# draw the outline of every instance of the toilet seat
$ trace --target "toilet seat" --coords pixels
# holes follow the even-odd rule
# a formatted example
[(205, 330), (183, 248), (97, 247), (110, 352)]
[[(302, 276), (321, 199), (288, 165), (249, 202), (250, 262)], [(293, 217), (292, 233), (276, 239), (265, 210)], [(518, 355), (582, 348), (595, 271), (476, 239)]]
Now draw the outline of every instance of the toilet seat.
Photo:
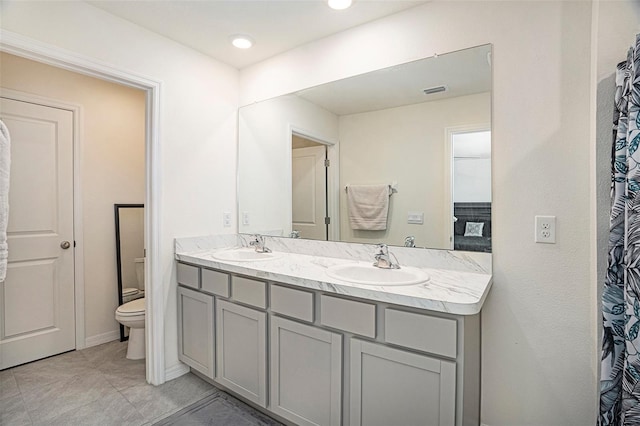
[(124, 304), (117, 308), (116, 314), (123, 317), (137, 316), (145, 314), (145, 298), (140, 298)]

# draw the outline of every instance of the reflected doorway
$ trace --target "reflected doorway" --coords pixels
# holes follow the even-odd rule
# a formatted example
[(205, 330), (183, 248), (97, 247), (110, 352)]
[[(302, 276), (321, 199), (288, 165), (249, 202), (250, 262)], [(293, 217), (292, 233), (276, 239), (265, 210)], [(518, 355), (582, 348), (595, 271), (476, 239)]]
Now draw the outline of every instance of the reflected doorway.
[(486, 128), (452, 130), (450, 134), (451, 172), (451, 211), (453, 212), (451, 224), (451, 242), (453, 250), (459, 250), (483, 252), (491, 252), (491, 132)]
[(328, 201), (327, 197), (328, 173), (327, 145), (312, 140), (299, 134), (292, 133), (292, 237), (319, 240), (328, 240), (329, 226)]

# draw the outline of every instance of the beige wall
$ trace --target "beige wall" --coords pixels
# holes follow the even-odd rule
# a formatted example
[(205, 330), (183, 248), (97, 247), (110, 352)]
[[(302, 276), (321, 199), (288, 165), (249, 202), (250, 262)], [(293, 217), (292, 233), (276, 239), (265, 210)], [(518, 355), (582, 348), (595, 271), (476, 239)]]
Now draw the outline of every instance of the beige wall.
[[(383, 241), (395, 245), (402, 245), (406, 236), (415, 235), (417, 247), (450, 248), (449, 238), (451, 227), (450, 167), (445, 161), (446, 153), (446, 128), (467, 125), (491, 125), (491, 97), (488, 93), (441, 100), (371, 112), (339, 117), (340, 162), (340, 203), (341, 241), (372, 243)], [(349, 225), (345, 186), (351, 184), (381, 184), (397, 182), (398, 192), (391, 195), (387, 231), (353, 231)], [(408, 211), (424, 212), (424, 225), (407, 224)]]
[(159, 162), (154, 184), (157, 189), (158, 253), (153, 269), (159, 272), (153, 279), (156, 300), (164, 307), (164, 325), (155, 331), (164, 333), (164, 367), (168, 378), (183, 373), (183, 364), (178, 362), (174, 238), (212, 234), (231, 233), (237, 230), (235, 220), (231, 228), (223, 228), (223, 214), (226, 210), (236, 217), (235, 185), (224, 184), (235, 181), (238, 92), (238, 70), (159, 35), (96, 8), (85, 2), (12, 1), (5, 0), (0, 3), (0, 25), (3, 29), (75, 56), (160, 82), (158, 94), (159, 132), (154, 154)]
[(79, 148), (80, 161), (81, 199), (84, 245), (77, 248), (84, 253), (85, 299), (85, 336), (89, 345), (102, 343), (118, 337), (118, 325), (114, 318), (118, 300), (115, 252), (114, 203), (145, 203), (145, 175), (144, 155), (145, 133), (145, 92), (78, 74), (4, 53), (0, 53), (0, 83), (2, 87), (80, 106), (82, 131)]

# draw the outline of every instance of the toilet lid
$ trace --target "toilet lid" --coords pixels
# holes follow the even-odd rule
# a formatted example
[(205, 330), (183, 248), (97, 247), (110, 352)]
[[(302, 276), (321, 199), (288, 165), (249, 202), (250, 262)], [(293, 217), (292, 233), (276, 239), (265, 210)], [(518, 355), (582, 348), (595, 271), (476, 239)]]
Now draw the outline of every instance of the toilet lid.
[(137, 294), (138, 293), (138, 289), (136, 288), (124, 288), (122, 291), (122, 295), (124, 296), (128, 296)]
[(128, 302), (118, 307), (117, 312), (122, 315), (136, 315), (145, 312), (145, 298), (141, 298)]

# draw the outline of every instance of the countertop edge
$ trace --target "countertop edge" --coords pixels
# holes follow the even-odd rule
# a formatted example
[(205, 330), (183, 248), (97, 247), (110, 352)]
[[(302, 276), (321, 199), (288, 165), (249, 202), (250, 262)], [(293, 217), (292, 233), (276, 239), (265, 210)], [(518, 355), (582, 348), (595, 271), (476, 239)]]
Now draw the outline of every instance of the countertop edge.
[(349, 283), (342, 283), (337, 280), (331, 282), (291, 275), (284, 273), (267, 271), (259, 269), (266, 261), (251, 262), (251, 264), (223, 261), (215, 259), (202, 259), (203, 253), (176, 253), (174, 258), (178, 261), (191, 264), (196, 266), (221, 270), (229, 273), (242, 275), (254, 278), (286, 284), (302, 288), (315, 290), (372, 301), (397, 305), (456, 315), (471, 316), (480, 313), (489, 291), (492, 286), (493, 280), (491, 274), (481, 274), (487, 276), (488, 281), (481, 296), (472, 303), (461, 303), (450, 301), (437, 300), (416, 296), (410, 296), (377, 289), (373, 287), (368, 287), (353, 285)]

